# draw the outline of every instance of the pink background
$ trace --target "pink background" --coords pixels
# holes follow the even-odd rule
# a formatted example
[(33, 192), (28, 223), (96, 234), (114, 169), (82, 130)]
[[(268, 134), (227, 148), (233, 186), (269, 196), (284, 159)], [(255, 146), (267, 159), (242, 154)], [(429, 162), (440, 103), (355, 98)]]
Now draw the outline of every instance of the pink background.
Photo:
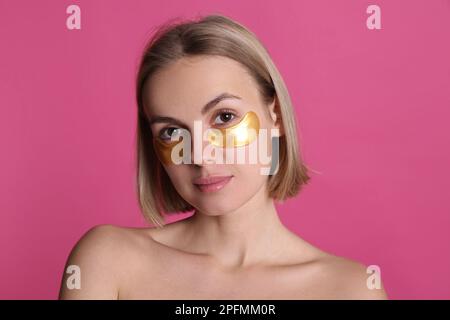
[[(392, 299), (450, 298), (450, 131), (448, 127), (450, 100), (450, 1), (264, 1), (180, 1), (1, 1), (0, 5), (0, 215), (0, 298), (53, 299), (57, 297), (64, 264), (69, 251), (82, 234), (92, 226), (105, 223), (130, 226), (144, 226), (134, 192), (134, 143), (136, 108), (134, 100), (134, 77), (140, 53), (154, 26), (176, 16), (190, 18), (198, 14), (221, 13), (236, 19), (256, 33), (267, 47), (286, 82), (298, 115), (305, 161), (322, 174), (314, 174), (311, 182), (297, 198), (278, 206), (280, 216), (286, 225), (307, 240), (327, 251), (369, 264), (379, 265), (387, 292)], [(382, 30), (369, 30), (366, 26), (366, 7), (374, 3), (381, 7)], [(66, 6), (77, 3), (81, 8), (81, 30), (67, 30), (66, 25)]]

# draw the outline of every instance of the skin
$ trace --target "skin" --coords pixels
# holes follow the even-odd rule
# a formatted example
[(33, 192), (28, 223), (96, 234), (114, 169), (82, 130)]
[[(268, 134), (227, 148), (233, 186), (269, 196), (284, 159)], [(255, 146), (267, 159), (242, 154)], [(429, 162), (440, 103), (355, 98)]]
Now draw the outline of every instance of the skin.
[[(384, 289), (368, 290), (366, 283), (368, 276), (365, 264), (327, 253), (312, 245), (285, 227), (280, 220), (273, 201), (267, 194), (267, 176), (259, 174), (260, 164), (216, 164), (206, 160), (198, 164), (164, 165), (165, 169), (179, 194), (196, 208), (195, 214), (189, 218), (166, 225), (163, 229), (151, 228), (130, 228), (107, 225), (96, 226), (87, 232), (73, 248), (66, 265), (79, 265), (81, 270), (81, 289), (70, 290), (65, 286), (68, 274), (63, 275), (60, 293), (60, 299), (387, 299)], [(215, 126), (222, 109), (232, 110), (237, 116), (229, 121), (230, 126), (238, 122), (246, 112), (252, 110), (258, 114), (263, 129), (277, 128), (282, 130), (276, 104), (264, 105), (253, 79), (240, 64), (228, 58), (211, 56), (182, 58), (161, 71), (146, 84), (145, 103), (150, 106), (149, 117), (170, 116), (183, 122), (193, 132), (193, 120), (203, 120), (204, 127)], [(207, 175), (233, 175), (232, 180), (220, 191), (208, 194), (200, 192), (192, 183), (193, 178)], [(203, 116), (200, 111), (201, 106), (224, 91), (242, 98), (223, 100)], [(153, 136), (159, 135), (162, 129), (178, 126), (171, 123), (154, 123), (152, 127)]]

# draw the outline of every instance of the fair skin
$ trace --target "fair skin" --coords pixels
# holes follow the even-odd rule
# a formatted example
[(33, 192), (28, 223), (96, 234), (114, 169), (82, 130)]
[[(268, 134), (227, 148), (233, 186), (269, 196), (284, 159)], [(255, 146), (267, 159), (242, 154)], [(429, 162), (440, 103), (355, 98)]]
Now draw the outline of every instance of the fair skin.
[[(199, 164), (163, 165), (178, 193), (196, 208), (195, 214), (186, 219), (166, 225), (163, 229), (151, 228), (129, 228), (105, 225), (95, 227), (86, 233), (72, 250), (66, 265), (78, 265), (81, 270), (81, 289), (68, 289), (66, 285), (67, 273), (62, 279), (60, 299), (387, 299), (384, 288), (369, 290), (365, 284), (368, 276), (365, 266), (357, 262), (327, 253), (315, 247), (285, 227), (280, 220), (273, 201), (267, 194), (267, 176), (259, 174), (260, 164), (219, 164), (206, 161)], [(149, 81), (146, 88), (146, 103), (151, 106), (149, 117), (169, 116), (183, 122), (191, 131), (194, 120), (202, 120), (205, 127), (212, 124), (221, 108), (232, 110), (236, 117), (229, 122), (238, 121), (241, 116), (251, 110), (257, 113), (261, 123), (261, 128), (277, 128), (282, 130), (275, 103), (268, 106), (264, 105), (250, 75), (236, 62), (226, 57), (209, 57), (184, 58), (165, 68)], [(191, 182), (196, 177), (215, 174), (233, 176), (232, 180), (220, 191), (206, 194), (199, 191)], [(203, 115), (200, 108), (213, 97), (223, 92), (231, 93), (241, 99), (224, 99)], [(179, 126), (172, 123), (157, 122), (152, 124), (153, 135), (159, 135), (164, 128)]]

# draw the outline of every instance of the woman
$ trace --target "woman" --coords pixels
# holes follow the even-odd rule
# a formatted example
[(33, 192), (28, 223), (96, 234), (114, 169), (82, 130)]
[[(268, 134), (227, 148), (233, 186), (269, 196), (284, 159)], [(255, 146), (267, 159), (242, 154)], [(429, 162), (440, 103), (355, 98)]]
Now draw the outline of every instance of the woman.
[[(360, 263), (332, 255), (313, 246), (286, 228), (279, 219), (274, 203), (295, 196), (310, 178), (298, 147), (295, 118), (286, 86), (264, 47), (251, 32), (236, 22), (222, 15), (210, 15), (199, 20), (168, 25), (160, 29), (145, 48), (137, 78), (138, 127), (137, 136), (138, 166), (137, 184), (140, 204), (144, 215), (157, 226), (150, 228), (127, 228), (108, 225), (94, 227), (85, 234), (72, 251), (65, 267), (76, 264), (80, 271), (80, 289), (68, 288), (69, 274), (64, 274), (60, 294), (60, 299), (385, 299), (384, 289), (370, 290), (367, 285), (366, 267)], [(249, 151), (255, 145), (268, 148), (271, 164), (261, 161), (228, 162), (232, 157), (222, 151)], [(193, 215), (186, 219), (165, 225), (163, 213), (193, 211)], [(261, 132), (276, 133), (265, 139)]]

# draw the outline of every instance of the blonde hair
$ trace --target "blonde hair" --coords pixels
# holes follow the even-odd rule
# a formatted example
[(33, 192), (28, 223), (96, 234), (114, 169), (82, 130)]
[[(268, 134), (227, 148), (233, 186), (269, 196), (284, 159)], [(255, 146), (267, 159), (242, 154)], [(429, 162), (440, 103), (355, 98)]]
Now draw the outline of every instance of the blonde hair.
[(164, 226), (165, 222), (163, 217), (164, 213), (192, 211), (194, 208), (179, 195), (157, 157), (152, 145), (152, 135), (143, 101), (143, 89), (147, 80), (159, 70), (180, 58), (199, 55), (216, 55), (230, 58), (238, 62), (248, 70), (256, 82), (263, 101), (267, 104), (272, 103), (275, 98), (280, 114), (283, 134), (280, 138), (279, 145), (279, 168), (276, 174), (269, 176), (268, 187), (270, 197), (276, 200), (281, 201), (294, 196), (300, 191), (302, 185), (309, 181), (308, 168), (303, 162), (297, 139), (296, 121), (288, 91), (281, 76), (266, 50), (254, 34), (242, 25), (227, 17), (219, 14), (204, 16), (197, 21), (169, 22), (160, 26), (145, 48), (141, 60), (136, 80), (136, 95), (138, 110), (136, 141), (137, 153), (137, 191), (140, 207), (146, 219), (159, 227)]

